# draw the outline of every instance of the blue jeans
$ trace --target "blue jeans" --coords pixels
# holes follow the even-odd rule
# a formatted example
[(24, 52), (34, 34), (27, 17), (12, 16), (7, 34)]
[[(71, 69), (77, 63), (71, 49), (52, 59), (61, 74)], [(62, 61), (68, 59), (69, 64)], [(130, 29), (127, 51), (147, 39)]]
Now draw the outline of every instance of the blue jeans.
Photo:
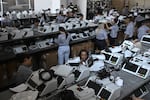
[(58, 64), (61, 65), (67, 62), (69, 58), (70, 52), (70, 47), (68, 46), (59, 46), (58, 51)]

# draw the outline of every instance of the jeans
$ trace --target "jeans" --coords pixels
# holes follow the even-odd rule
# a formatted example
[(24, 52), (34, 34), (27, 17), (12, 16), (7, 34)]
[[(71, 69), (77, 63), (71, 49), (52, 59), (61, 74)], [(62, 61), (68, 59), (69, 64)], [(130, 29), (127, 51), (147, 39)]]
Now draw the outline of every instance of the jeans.
[(70, 47), (68, 46), (59, 46), (58, 51), (58, 64), (61, 65), (67, 62), (69, 58), (70, 52)]

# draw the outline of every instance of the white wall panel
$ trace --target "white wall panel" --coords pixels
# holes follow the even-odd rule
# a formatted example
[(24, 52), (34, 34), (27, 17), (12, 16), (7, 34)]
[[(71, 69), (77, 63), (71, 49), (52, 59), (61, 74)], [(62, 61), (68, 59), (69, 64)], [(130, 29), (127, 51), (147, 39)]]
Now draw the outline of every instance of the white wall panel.
[(87, 8), (87, 0), (76, 0), (76, 2), (79, 8), (79, 10), (84, 16), (84, 18), (86, 18)]
[(34, 0), (34, 8), (36, 12), (43, 10), (41, 9), (46, 9), (51, 8), (51, 12), (54, 13), (56, 12), (56, 9), (60, 9), (60, 0)]

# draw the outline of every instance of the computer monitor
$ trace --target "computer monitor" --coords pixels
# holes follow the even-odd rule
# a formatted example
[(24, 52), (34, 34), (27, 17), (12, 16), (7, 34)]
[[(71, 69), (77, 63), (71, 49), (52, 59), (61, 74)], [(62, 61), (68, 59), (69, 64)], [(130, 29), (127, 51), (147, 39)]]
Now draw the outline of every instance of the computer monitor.
[(81, 64), (79, 63), (74, 63), (72, 62), (68, 64), (71, 66), (77, 66), (77, 67)]
[(141, 98), (148, 94), (149, 92), (149, 90), (145, 87), (147, 86), (143, 86), (141, 87), (136, 90), (135, 90), (133, 94), (137, 97)]
[(129, 62), (128, 64), (127, 62), (124, 68), (125, 69), (135, 73), (137, 71), (138, 67), (138, 66)]
[(145, 76), (148, 70), (144, 68), (140, 67), (138, 71), (139, 74), (143, 76), (141, 77), (145, 77)]
[(140, 42), (141, 42), (143, 51), (148, 50), (150, 47), (150, 35), (143, 35), (143, 36)]
[(104, 53), (106, 61), (107, 60), (109, 60), (111, 56), (112, 55), (110, 55), (106, 53)]
[(143, 36), (143, 41), (148, 42), (150, 42), (150, 38), (144, 37)]
[(81, 72), (78, 70), (76, 70), (72, 73), (74, 73), (76, 79), (77, 78), (80, 76)]
[(98, 96), (101, 98), (105, 99), (103, 100), (108, 100), (111, 94), (111, 92), (107, 90), (104, 88), (103, 88), (99, 94)]
[(28, 86), (29, 84), (31, 88), (36, 88), (38, 86), (32, 79), (31, 77), (27, 82)]
[(74, 39), (76, 39), (78, 37), (75, 35), (71, 37)]
[(90, 57), (87, 59), (87, 63), (88, 67), (91, 67), (93, 64), (93, 59), (94, 58)]
[(113, 56), (112, 56), (110, 61), (112, 62), (110, 63), (116, 64), (116, 63), (118, 59), (117, 57)]
[(143, 94), (141, 90), (139, 89), (137, 89), (134, 93), (135, 96), (138, 97), (139, 97)]
[(58, 76), (57, 81), (57, 85), (59, 86), (64, 80), (62, 76)]
[(102, 87), (99, 83), (98, 85), (97, 83), (90, 80), (89, 80), (87, 84), (85, 85), (88, 87), (94, 89), (95, 93), (95, 95), (99, 95), (98, 94)]

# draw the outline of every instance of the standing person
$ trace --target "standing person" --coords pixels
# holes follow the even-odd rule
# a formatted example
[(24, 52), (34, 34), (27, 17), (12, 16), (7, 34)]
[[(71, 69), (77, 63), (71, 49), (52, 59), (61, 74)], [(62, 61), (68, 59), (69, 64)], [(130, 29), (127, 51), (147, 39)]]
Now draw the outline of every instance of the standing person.
[(39, 25), (42, 26), (46, 23), (46, 14), (44, 13), (42, 13), (42, 15), (40, 19)]
[(94, 23), (99, 23), (99, 19), (100, 20), (104, 19), (104, 16), (102, 12), (104, 11), (101, 9), (96, 12), (96, 16), (94, 16), (93, 21), (94, 19)]
[(129, 6), (125, 6), (122, 11), (122, 15), (127, 16), (129, 15)]
[(70, 46), (69, 45), (71, 37), (69, 33), (67, 32), (66, 31), (63, 27), (59, 27), (60, 34), (58, 36), (58, 46), (59, 44), (58, 51), (58, 64), (61, 64), (59, 65), (66, 63), (68, 61), (70, 53)]
[(107, 29), (109, 29), (111, 31), (109, 35), (110, 46), (111, 45), (115, 45), (116, 44), (116, 40), (118, 35), (119, 28), (117, 23), (118, 21), (118, 19), (116, 17), (112, 22), (112, 26), (110, 28), (107, 23), (106, 25)]
[(64, 17), (62, 12), (60, 11), (56, 18), (56, 23), (63, 23), (64, 22), (64, 18), (66, 17)]
[(137, 33), (138, 41), (140, 41), (143, 35), (145, 35), (149, 34), (150, 30), (150, 29), (147, 24), (149, 23), (144, 21), (140, 27), (139, 27), (137, 32), (138, 34)]
[(106, 30), (105, 24), (100, 24), (96, 30), (96, 39), (95, 43), (97, 48), (100, 50), (102, 50), (108, 47), (109, 46), (109, 42)]
[(23, 57), (19, 57), (20, 59), (20, 63), (21, 63), (17, 71), (16, 79), (16, 83), (19, 84), (24, 83), (32, 73), (32, 68), (31, 70), (32, 64), (32, 57), (29, 55), (23, 55)]
[(125, 21), (125, 22), (127, 25), (126, 29), (124, 33), (125, 34), (124, 39), (127, 40), (132, 40), (133, 38), (134, 33), (135, 29), (134, 26), (133, 17), (128, 17)]

